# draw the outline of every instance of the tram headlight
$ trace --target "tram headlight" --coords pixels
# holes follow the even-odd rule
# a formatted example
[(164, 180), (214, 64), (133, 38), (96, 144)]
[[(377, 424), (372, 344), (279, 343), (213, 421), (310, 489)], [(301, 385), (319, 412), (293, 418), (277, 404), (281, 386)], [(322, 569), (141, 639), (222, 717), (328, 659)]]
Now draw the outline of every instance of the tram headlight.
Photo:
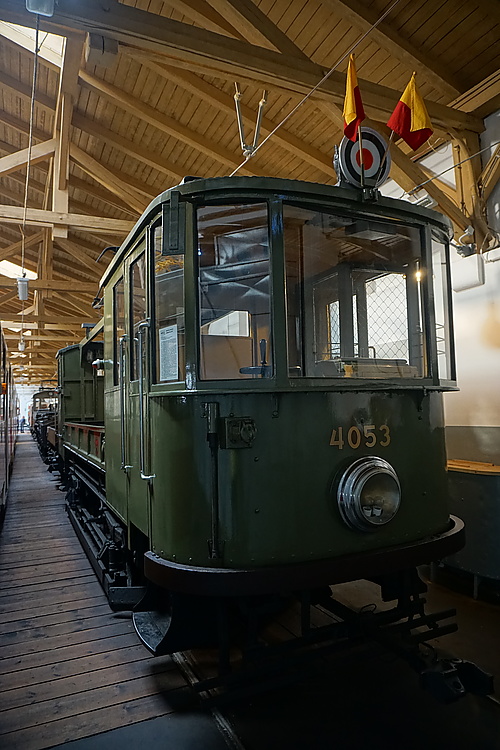
[(345, 470), (338, 483), (337, 494), (338, 505), (342, 518), (349, 527), (364, 531), (374, 531), (390, 522), (394, 517), (400, 507), (401, 491), (399, 480), (394, 469), (388, 462), (381, 458), (372, 456), (361, 458), (355, 461)]

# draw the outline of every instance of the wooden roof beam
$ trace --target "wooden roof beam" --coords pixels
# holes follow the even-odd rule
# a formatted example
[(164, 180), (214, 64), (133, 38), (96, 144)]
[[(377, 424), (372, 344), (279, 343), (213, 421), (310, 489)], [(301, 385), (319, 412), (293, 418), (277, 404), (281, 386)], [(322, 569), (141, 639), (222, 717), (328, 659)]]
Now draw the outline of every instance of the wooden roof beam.
[(73, 242), (63, 238), (57, 238), (56, 243), (57, 247), (61, 249), (72, 258), (80, 263), (95, 276), (100, 277), (102, 269), (100, 269), (98, 263)]
[[(4, 111), (0, 111), (0, 122), (10, 127), (20, 133), (27, 136), (29, 135), (29, 123), (16, 117), (15, 116)], [(51, 134), (44, 131), (39, 128), (35, 127), (33, 129), (33, 139), (36, 141), (45, 141), (51, 138)]]
[(430, 53), (415, 47), (392, 27), (389, 20), (383, 20), (376, 28), (372, 28), (382, 14), (374, 6), (368, 7), (360, 0), (322, 0), (323, 4), (337, 12), (363, 32), (370, 30), (368, 39), (373, 41), (407, 66), (410, 70), (422, 74), (422, 79), (429, 83), (443, 96), (452, 101), (466, 89), (463, 82), (449, 71), (444, 64)]
[[(26, 166), (28, 159), (29, 149), (25, 148), (8, 155), (0, 158), (0, 176), (5, 176)], [(31, 150), (31, 158), (30, 163), (35, 164), (40, 161), (42, 161), (53, 155), (57, 144), (57, 139), (53, 138), (39, 144), (35, 144)]]
[[(148, 123), (163, 132), (178, 139), (200, 152), (232, 169), (239, 165), (240, 161), (233, 153), (185, 126), (141, 101), (103, 80), (91, 75), (85, 71), (80, 71), (80, 78), (84, 84), (94, 89), (129, 113)], [(240, 172), (253, 175), (262, 173), (260, 169), (255, 170), (245, 167)]]
[(108, 190), (116, 195), (141, 215), (149, 203), (149, 201), (135, 191), (114, 173), (74, 144), (70, 145), (70, 153), (71, 159), (78, 163), (83, 170)]
[[(29, 287), (31, 291), (46, 291), (48, 290), (73, 292), (75, 288), (75, 281), (71, 279), (63, 281), (52, 279), (42, 279), (29, 280)], [(84, 283), (78, 282), (78, 288), (79, 292), (95, 293), (98, 288), (98, 282), (88, 283)], [(17, 279), (0, 276), (0, 288), (9, 288), (17, 286)]]
[(89, 298), (87, 305), (81, 304), (80, 305), (73, 295), (71, 297), (67, 296), (64, 296), (58, 292), (54, 292), (54, 296), (63, 301), (65, 307), (69, 307), (85, 316), (89, 316), (91, 318), (97, 317), (96, 311), (92, 309), (91, 304), (91, 299)]
[[(324, 76), (324, 68), (310, 61), (294, 58), (243, 43), (244, 49), (240, 51), (218, 45), (218, 58), (214, 55), (209, 58), (203, 55), (202, 40), (190, 41), (191, 47), (187, 50), (188, 39), (185, 44), (163, 48), (160, 54), (155, 50), (143, 49), (143, 57), (148, 56), (153, 61), (232, 81), (242, 79), (299, 96), (309, 93)], [(449, 137), (450, 127), (481, 132), (485, 129), (482, 120), (473, 115), (427, 100), (426, 105), (436, 133)], [(359, 85), (362, 89), (365, 108), (373, 118), (385, 121), (393, 111), (402, 92), (358, 78)], [(345, 74), (335, 71), (315, 90), (314, 99), (343, 105), (345, 94)], [(137, 41), (131, 45), (137, 47)]]
[[(124, 52), (137, 59), (159, 75), (174, 82), (217, 108), (230, 114), (235, 114), (234, 98), (189, 71), (153, 62), (139, 50), (128, 48), (123, 48)], [(336, 174), (332, 164), (331, 158), (308, 144), (284, 128), (280, 128), (274, 135), (274, 139), (282, 148), (304, 160), (331, 178), (336, 180)], [(243, 118), (253, 126), (255, 122), (256, 112), (245, 104), (239, 103)], [(268, 133), (274, 130), (277, 124), (263, 115), (261, 126), (262, 131)]]
[(492, 74), (453, 101), (450, 105), (464, 112), (472, 112), (477, 116), (484, 117), (496, 111), (500, 108), (500, 69)]
[[(0, 261), (3, 260), (10, 259), (14, 255), (22, 250), (22, 240), (9, 245), (8, 247), (0, 249)], [(26, 237), (24, 245), (25, 249), (40, 244), (43, 240), (43, 231), (39, 231)]]
[(222, 15), (214, 6), (213, 2), (209, 3), (204, 0), (174, 0), (166, 3), (175, 10), (182, 13), (203, 28), (216, 32), (222, 32), (243, 40), (243, 37), (236, 28), (231, 25), (231, 20), (229, 16)]
[[(24, 100), (29, 106), (31, 103), (31, 86), (27, 85), (3, 72), (0, 72), (0, 88), (5, 88), (9, 89)], [(56, 101), (47, 95), (37, 91), (36, 100), (36, 105), (48, 111), (49, 115), (53, 115), (56, 107)]]
[(221, 16), (228, 19), (240, 33), (240, 37), (255, 45), (274, 48), (281, 53), (308, 59), (288, 37), (250, 0), (210, 0), (211, 5), (218, 11)]
[(500, 145), (497, 145), (492, 155), (483, 169), (478, 181), (481, 195), (483, 201), (487, 201), (490, 196), (492, 191), (500, 179)]
[[(27, 314), (24, 320), (24, 327), (31, 330), (37, 330), (40, 322), (44, 322), (46, 330), (53, 330), (60, 331), (61, 329), (76, 330), (81, 330), (82, 319), (81, 316), (75, 317), (62, 314), (58, 316), (50, 315), (46, 315), (40, 320), (31, 314)], [(10, 319), (2, 318), (2, 327), (19, 326), (22, 320), (18, 317)]]
[[(178, 22), (122, 4), (114, 0), (107, 0), (105, 8), (99, 0), (88, 0), (83, 7), (69, 0), (59, 0), (54, 17), (41, 19), (41, 28), (61, 34), (61, 26), (102, 34), (126, 43), (155, 51), (187, 62), (192, 61), (230, 75), (235, 81), (240, 77), (261, 81), (300, 93), (307, 92), (322, 79), (324, 72), (322, 66), (292, 55), (285, 55), (202, 29)], [(365, 107), (370, 108), (372, 117), (383, 120), (392, 112), (402, 93), (383, 86), (360, 80)], [(454, 109), (428, 101), (427, 106), (433, 125), (447, 131), (448, 127), (482, 132), (484, 125), (480, 119)], [(345, 75), (335, 70), (316, 92), (317, 96), (342, 102), (345, 94)], [(33, 15), (8, 0), (0, 0), (0, 11), (4, 19), (32, 27), (35, 23)]]
[(73, 126), (90, 135), (122, 151), (133, 158), (148, 165), (153, 168), (177, 180), (181, 179), (185, 176), (185, 172), (172, 162), (153, 152), (106, 128), (99, 123), (75, 111), (73, 114), (72, 122)]
[[(69, 213), (62, 214), (41, 209), (35, 209), (27, 208), (27, 223), (31, 225), (44, 226), (50, 226), (55, 223), (66, 225), (85, 231), (94, 231), (107, 233), (109, 232), (121, 235), (128, 233), (134, 227), (134, 222), (132, 222), (104, 217), (89, 216)], [(19, 207), (0, 205), (0, 222), (4, 221), (18, 224), (23, 218), (23, 209)]]

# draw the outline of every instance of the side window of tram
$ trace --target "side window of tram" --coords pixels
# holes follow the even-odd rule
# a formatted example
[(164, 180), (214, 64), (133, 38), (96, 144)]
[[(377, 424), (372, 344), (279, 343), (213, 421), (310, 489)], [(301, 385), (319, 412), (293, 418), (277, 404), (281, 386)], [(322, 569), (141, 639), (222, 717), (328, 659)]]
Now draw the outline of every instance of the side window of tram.
[(118, 385), (120, 377), (120, 369), (121, 365), (120, 358), (120, 340), (125, 332), (125, 315), (124, 292), (124, 281), (122, 277), (115, 285), (113, 289), (113, 379), (114, 385)]
[(184, 305), (184, 255), (181, 253), (162, 255), (162, 227), (159, 225), (153, 228), (155, 293), (156, 364), (156, 383), (184, 380), (185, 362)]
[(139, 357), (141, 354), (139, 350), (139, 325), (146, 317), (146, 279), (145, 256), (143, 252), (131, 265), (130, 271), (131, 309), (132, 335), (133, 346), (130, 347), (130, 374), (131, 380), (137, 380), (139, 376)]
[(271, 318), (269, 240), (267, 209), (265, 204), (240, 205), (203, 207), (197, 212), (200, 312), (200, 379), (238, 379), (272, 377), (273, 357), (270, 322)]

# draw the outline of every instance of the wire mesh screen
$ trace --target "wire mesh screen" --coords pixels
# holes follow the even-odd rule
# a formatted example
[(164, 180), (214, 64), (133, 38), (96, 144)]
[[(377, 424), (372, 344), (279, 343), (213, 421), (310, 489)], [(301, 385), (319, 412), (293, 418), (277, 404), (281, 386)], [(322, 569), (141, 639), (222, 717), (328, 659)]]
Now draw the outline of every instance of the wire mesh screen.
[(408, 337), (408, 326), (406, 292), (406, 280), (403, 274), (391, 273), (366, 281), (368, 333), (369, 346), (375, 358), (403, 359), (407, 361), (409, 356)]
[(340, 306), (338, 300), (328, 304), (329, 322), (329, 327), (330, 339), (327, 348), (327, 352), (325, 352), (329, 358), (336, 358), (340, 357)]

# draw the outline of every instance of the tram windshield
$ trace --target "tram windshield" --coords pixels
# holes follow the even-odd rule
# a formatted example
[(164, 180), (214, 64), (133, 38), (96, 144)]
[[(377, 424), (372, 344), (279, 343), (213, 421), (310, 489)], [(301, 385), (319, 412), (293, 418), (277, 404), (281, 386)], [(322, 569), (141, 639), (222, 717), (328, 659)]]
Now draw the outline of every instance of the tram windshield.
[[(422, 258), (421, 235), (419, 229), (392, 221), (374, 220), (368, 217), (346, 216), (284, 205), (284, 240), (286, 272), (289, 376), (383, 379), (428, 377), (430, 373), (429, 358), (429, 323), (424, 313), (427, 291), (424, 276), (426, 272)], [(440, 312), (444, 315), (447, 305), (442, 263), (438, 263)], [(441, 341), (445, 343), (446, 320), (439, 320)], [(447, 359), (446, 352), (442, 352), (442, 370)]]
[(200, 314), (200, 379), (241, 379), (269, 377), (273, 374), (273, 350), (271, 336), (270, 260), (269, 247), (268, 216), (266, 204), (203, 207), (198, 212), (198, 243)]

